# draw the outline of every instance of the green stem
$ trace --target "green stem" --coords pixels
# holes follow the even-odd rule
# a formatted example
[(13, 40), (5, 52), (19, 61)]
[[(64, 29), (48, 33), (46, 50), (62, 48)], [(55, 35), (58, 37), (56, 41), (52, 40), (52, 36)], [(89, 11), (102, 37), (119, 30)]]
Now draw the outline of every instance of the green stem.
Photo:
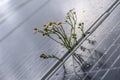
[(64, 44), (51, 37), (52, 36), (48, 35), (49, 38), (62, 45), (64, 45)]
[[(67, 37), (63, 35), (63, 32), (62, 34), (58, 27), (54, 26), (55, 33), (56, 32), (60, 35), (58, 36), (61, 36), (61, 39), (64, 44), (68, 47), (67, 49), (71, 47), (69, 44)], [(57, 29), (58, 30), (56, 30), (56, 29)]]

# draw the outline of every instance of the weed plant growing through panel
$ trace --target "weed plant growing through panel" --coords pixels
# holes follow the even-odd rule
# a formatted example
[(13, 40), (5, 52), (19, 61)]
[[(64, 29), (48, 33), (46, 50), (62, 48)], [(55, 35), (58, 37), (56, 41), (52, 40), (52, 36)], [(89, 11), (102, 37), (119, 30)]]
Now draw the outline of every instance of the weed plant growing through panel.
[[(43, 27), (43, 29), (41, 29), (37, 27), (34, 28), (35, 33), (39, 33), (43, 35), (44, 37), (48, 37), (62, 46), (66, 48), (69, 52), (72, 51), (72, 50), (75, 46), (76, 45), (78, 44), (78, 40), (77, 35), (80, 35), (79, 33), (77, 34), (76, 30), (78, 29), (80, 30), (82, 34), (81, 33), (82, 38), (84, 38), (86, 36), (84, 30), (84, 24), (83, 22), (79, 23), (78, 22), (77, 18), (77, 14), (75, 10), (76, 9), (72, 9), (68, 11), (65, 18), (65, 21), (63, 22), (59, 21), (61, 22), (54, 22), (52, 21), (47, 24), (46, 23)], [(60, 60), (60, 58), (56, 57), (58, 56), (52, 55), (41, 54), (40, 57), (41, 58), (45, 59), (54, 58), (58, 60)], [(66, 32), (64, 27), (66, 26), (67, 24), (70, 28), (70, 33), (69, 36)]]

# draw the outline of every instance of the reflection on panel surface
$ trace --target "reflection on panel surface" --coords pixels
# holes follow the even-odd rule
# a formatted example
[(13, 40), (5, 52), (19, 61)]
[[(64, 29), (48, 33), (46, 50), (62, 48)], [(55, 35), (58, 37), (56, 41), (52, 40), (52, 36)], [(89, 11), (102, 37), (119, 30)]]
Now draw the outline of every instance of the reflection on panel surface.
[(66, 13), (69, 9), (74, 8), (78, 11), (79, 21), (84, 21), (86, 26), (85, 29), (89, 29), (88, 28), (106, 9), (115, 1), (111, 0), (102, 0), (104, 1), (98, 0), (68, 0), (70, 1), (64, 0), (16, 0), (0, 0), (0, 49), (0, 80), (39, 80), (45, 73), (56, 61), (54, 60), (43, 60), (39, 58), (40, 53), (43, 52), (49, 54), (54, 54), (60, 57), (66, 52), (66, 50), (62, 48), (62, 47), (51, 40), (47, 38), (42, 37), (42, 35), (37, 34), (35, 35), (33, 31), (34, 26), (40, 26), (42, 29), (42, 25), (50, 21), (57, 21), (64, 20), (64, 17)]

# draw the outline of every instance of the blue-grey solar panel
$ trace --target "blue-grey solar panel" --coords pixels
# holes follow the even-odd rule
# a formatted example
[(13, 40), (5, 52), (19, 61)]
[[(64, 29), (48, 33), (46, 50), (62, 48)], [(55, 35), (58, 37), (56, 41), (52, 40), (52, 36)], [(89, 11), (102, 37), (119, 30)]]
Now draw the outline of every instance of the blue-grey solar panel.
[[(86, 31), (92, 24), (106, 9), (110, 7), (110, 5), (116, 0), (102, 0), (104, 1), (98, 0), (68, 0), (70, 1), (64, 0), (14, 0), (0, 0), (0, 80), (40, 80), (43, 75), (56, 63), (56, 60), (43, 60), (39, 58), (40, 53), (42, 52), (48, 54), (54, 54), (57, 56), (62, 57), (66, 51), (65, 49), (64, 49), (59, 45), (54, 42), (48, 38), (45, 38), (38, 34), (34, 34), (33, 29), (34, 27), (38, 26), (42, 28), (42, 25), (49, 22), (50, 21), (57, 21), (64, 20), (64, 17), (66, 13), (69, 9), (74, 8), (77, 10), (80, 21), (85, 21), (85, 27)], [(111, 19), (108, 18), (107, 22), (102, 25), (104, 26), (108, 26), (108, 31), (113, 27), (115, 21), (115, 26), (119, 20), (119, 6), (113, 13), (110, 18)], [(119, 31), (116, 27), (113, 31), (113, 32), (117, 32), (111, 36), (107, 37), (115, 38), (119, 35)], [(107, 43), (105, 39), (104, 42), (108, 45), (104, 46), (108, 48), (109, 42)], [(102, 38), (102, 36), (106, 34), (108, 34), (103, 32), (103, 35), (101, 35), (97, 33), (96, 34), (100, 35)], [(111, 24), (110, 27), (106, 24)], [(120, 42), (117, 40), (116, 44)], [(101, 47), (99, 47), (98, 50), (100, 49), (101, 51)], [(100, 36), (97, 40), (99, 41)], [(113, 22), (110, 22), (110, 20), (113, 21)], [(118, 63), (119, 59), (116, 63)], [(102, 29), (105, 30), (105, 29), (106, 28)]]

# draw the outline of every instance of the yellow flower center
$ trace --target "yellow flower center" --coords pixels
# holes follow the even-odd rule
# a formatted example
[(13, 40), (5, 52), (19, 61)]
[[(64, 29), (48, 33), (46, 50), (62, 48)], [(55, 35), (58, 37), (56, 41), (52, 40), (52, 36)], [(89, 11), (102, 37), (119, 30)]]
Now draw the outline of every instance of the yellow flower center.
[(55, 22), (49, 22), (48, 26), (52, 26), (54, 23)]
[(58, 22), (57, 26), (58, 25), (62, 25), (62, 22)]
[(34, 30), (36, 32), (40, 31), (39, 30), (39, 28), (35, 27)]

